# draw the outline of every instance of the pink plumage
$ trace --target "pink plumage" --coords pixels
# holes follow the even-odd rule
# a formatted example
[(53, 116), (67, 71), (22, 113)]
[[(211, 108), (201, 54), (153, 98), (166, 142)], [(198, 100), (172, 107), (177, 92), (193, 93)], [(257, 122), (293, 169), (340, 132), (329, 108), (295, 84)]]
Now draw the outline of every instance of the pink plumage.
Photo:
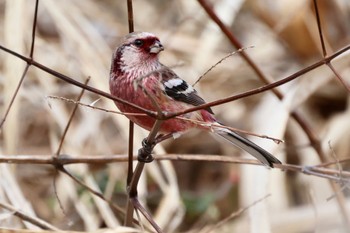
[[(155, 35), (146, 32), (128, 33), (113, 55), (109, 81), (111, 94), (122, 99), (146, 109), (157, 111), (157, 108), (151, 98), (156, 102), (163, 112), (179, 112), (194, 106), (205, 104), (205, 102), (198, 94), (195, 89), (180, 78), (168, 67), (159, 62), (158, 54), (164, 49), (160, 41)], [(161, 126), (160, 132), (165, 134), (184, 132), (194, 127), (198, 127), (213, 131), (213, 125), (219, 125), (211, 109), (205, 109), (185, 114), (179, 117), (190, 119), (191, 120), (184, 120), (175, 118), (164, 121)], [(230, 130), (216, 126), (214, 132), (256, 157), (263, 163), (271, 167), (276, 163), (281, 163), (279, 160), (263, 149), (247, 139)], [(132, 115), (125, 115), (132, 121), (145, 129), (150, 130), (155, 122), (153, 118), (148, 116)], [(142, 113), (142, 112), (128, 105), (117, 102), (115, 102), (120, 111), (126, 113)], [(194, 123), (199, 121), (203, 123)]]

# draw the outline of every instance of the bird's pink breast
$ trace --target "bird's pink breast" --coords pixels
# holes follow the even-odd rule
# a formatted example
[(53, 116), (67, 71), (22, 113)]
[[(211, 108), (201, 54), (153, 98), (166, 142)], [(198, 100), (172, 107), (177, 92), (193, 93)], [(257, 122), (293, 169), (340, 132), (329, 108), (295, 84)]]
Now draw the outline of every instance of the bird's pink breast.
[[(110, 87), (111, 93), (115, 96), (146, 109), (153, 111), (157, 111), (149, 96), (148, 97), (140, 87), (134, 89), (134, 85), (127, 79), (122, 79), (118, 80), (111, 80)], [(150, 78), (147, 78), (147, 82), (143, 82), (143, 86), (154, 99), (156, 101), (163, 112), (173, 113), (182, 111), (192, 106), (176, 101), (175, 101), (165, 96), (161, 89), (155, 88), (157, 84), (158, 80), (154, 80)], [(170, 133), (187, 131), (189, 129), (198, 126), (194, 123), (186, 120), (174, 119), (176, 118), (167, 120), (162, 123), (160, 131), (163, 133)], [(149, 116), (143, 115), (145, 116), (126, 115), (129, 119), (138, 125), (148, 130), (151, 130), (156, 120)], [(182, 117), (198, 121), (213, 122), (213, 116), (205, 110), (202, 110), (193, 112), (180, 116)], [(114, 102), (122, 113), (134, 113), (139, 114), (144, 112), (127, 105), (118, 102)]]

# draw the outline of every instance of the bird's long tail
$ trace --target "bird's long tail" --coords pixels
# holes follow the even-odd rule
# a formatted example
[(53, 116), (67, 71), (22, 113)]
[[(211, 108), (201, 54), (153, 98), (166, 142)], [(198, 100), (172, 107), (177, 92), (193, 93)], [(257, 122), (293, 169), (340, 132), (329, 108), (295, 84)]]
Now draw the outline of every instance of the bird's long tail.
[(212, 127), (213, 131), (218, 135), (222, 137), (230, 142), (236, 146), (244, 150), (250, 154), (255, 157), (261, 162), (264, 164), (273, 168), (275, 163), (276, 164), (281, 164), (281, 162), (271, 154), (251, 141), (228, 129), (224, 128)]

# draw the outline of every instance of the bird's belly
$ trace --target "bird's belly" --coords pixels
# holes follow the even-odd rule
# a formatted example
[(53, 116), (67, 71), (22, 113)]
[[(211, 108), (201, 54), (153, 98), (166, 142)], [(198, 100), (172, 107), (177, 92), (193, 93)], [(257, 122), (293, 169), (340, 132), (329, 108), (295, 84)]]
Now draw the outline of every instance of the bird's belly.
[[(128, 113), (130, 113), (125, 115), (132, 121), (143, 128), (150, 131), (152, 128), (156, 120), (155, 118), (148, 116), (144, 113), (143, 112), (132, 107), (128, 106), (124, 104), (116, 103), (121, 112)], [(196, 127), (196, 124), (190, 120), (185, 120), (176, 118), (172, 118), (172, 119), (165, 120), (162, 124), (160, 130), (161, 133), (167, 133), (182, 132), (188, 130), (189, 128)], [(199, 115), (195, 111), (194, 113), (190, 113), (179, 117), (182, 117), (180, 118), (190, 119), (194, 117), (195, 115)], [(139, 106), (149, 110), (154, 111), (156, 110), (152, 107), (153, 108), (147, 108), (143, 106)]]

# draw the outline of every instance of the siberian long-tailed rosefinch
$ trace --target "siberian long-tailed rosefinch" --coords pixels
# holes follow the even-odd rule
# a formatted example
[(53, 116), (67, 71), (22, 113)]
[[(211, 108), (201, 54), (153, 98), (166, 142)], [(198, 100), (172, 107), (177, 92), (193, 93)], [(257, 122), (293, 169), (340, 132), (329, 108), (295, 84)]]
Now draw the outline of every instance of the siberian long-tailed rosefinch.
[[(130, 33), (124, 39), (113, 55), (109, 81), (111, 94), (122, 99), (146, 109), (157, 111), (154, 100), (163, 112), (179, 112), (192, 107), (204, 104), (205, 102), (192, 87), (179, 77), (169, 68), (159, 62), (158, 55), (164, 48), (159, 40), (155, 35), (146, 32)], [(211, 109), (207, 108), (182, 115), (181, 118), (185, 118), (189, 120), (174, 118), (170, 119), (163, 122), (160, 129), (160, 133), (172, 134), (186, 131), (194, 127), (205, 129), (216, 133), (254, 156), (264, 164), (273, 167), (273, 164), (277, 164), (282, 163), (268, 152), (247, 139), (226, 128), (222, 128), (220, 123), (218, 123)], [(149, 116), (131, 115), (126, 115), (129, 119), (138, 125), (150, 131), (156, 120)], [(126, 113), (142, 113), (141, 111), (120, 102), (115, 102), (120, 111)]]

